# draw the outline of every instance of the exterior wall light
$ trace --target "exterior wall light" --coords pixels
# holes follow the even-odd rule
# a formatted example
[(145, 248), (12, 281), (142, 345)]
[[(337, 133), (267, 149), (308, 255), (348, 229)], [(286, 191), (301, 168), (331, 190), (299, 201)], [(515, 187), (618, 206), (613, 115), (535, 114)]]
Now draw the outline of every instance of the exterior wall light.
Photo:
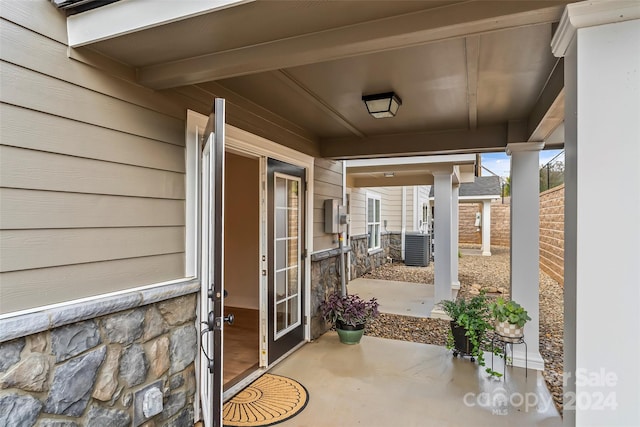
[(400, 98), (393, 92), (386, 92), (388, 93), (366, 95), (361, 98), (364, 102), (370, 115), (375, 118), (386, 118), (395, 116), (402, 102)]

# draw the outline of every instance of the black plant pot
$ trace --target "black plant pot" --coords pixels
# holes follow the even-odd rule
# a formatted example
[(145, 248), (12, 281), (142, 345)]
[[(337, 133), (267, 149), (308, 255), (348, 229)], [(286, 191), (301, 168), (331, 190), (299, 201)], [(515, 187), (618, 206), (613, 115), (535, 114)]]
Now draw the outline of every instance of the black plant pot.
[[(466, 329), (460, 326), (454, 321), (450, 321), (450, 325), (454, 340), (454, 351), (453, 355), (457, 357), (458, 354), (472, 356), (472, 350), (471, 343), (466, 335)], [(475, 359), (471, 356), (471, 360), (474, 361)]]
[(466, 334), (466, 329), (458, 325), (455, 321), (451, 321), (450, 324), (452, 332), (454, 339), (454, 345), (456, 350), (460, 353), (464, 353), (469, 354), (471, 350), (471, 344)]

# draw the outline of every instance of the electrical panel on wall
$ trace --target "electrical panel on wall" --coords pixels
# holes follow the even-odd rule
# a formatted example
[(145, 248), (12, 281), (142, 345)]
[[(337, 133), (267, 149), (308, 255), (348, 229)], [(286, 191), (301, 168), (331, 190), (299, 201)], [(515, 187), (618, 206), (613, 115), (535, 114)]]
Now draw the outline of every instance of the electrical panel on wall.
[(341, 205), (339, 199), (327, 199), (324, 201), (325, 223), (325, 233), (332, 234), (337, 234), (343, 231), (341, 227), (343, 225), (348, 224), (349, 219), (346, 210), (345, 206)]

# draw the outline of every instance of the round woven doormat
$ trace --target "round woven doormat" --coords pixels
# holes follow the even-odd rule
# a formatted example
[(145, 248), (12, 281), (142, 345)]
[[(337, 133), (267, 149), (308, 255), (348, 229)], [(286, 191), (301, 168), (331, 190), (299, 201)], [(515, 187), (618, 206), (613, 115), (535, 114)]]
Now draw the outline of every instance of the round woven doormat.
[(224, 426), (235, 427), (269, 426), (286, 420), (294, 416), (304, 409), (308, 401), (308, 394), (306, 388), (296, 381), (282, 376), (270, 374), (265, 374), (259, 378), (240, 392), (225, 404), (223, 408), (223, 420)]

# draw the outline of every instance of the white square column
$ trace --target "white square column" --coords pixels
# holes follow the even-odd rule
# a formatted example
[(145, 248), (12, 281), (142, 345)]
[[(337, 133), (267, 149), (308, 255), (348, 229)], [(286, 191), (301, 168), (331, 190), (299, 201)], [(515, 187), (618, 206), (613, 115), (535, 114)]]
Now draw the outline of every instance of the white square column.
[[(565, 218), (564, 337), (565, 405), (563, 421), (565, 426), (640, 426), (640, 365), (638, 361), (640, 350), (640, 65), (640, 3), (632, 2), (587, 2), (568, 5), (552, 42), (553, 55), (564, 58), (565, 86)], [(606, 196), (606, 204), (594, 207), (594, 195)]]
[(452, 284), (451, 282), (452, 289), (457, 290), (461, 289), (458, 275), (459, 271), (458, 261), (459, 245), (459, 184), (453, 184), (452, 189), (452, 223), (451, 246), (452, 255), (451, 256), (451, 276)]
[(453, 223), (452, 212), (452, 207), (453, 191), (452, 186), (453, 170), (445, 172), (433, 172), (434, 178), (434, 236), (435, 240), (434, 247), (434, 281), (435, 287), (434, 298), (435, 306), (431, 313), (431, 317), (438, 318), (447, 318), (444, 312), (437, 304), (443, 300), (448, 300), (452, 299), (452, 228)]
[(491, 233), (491, 201), (486, 200), (482, 202), (482, 218), (481, 222), (482, 232), (482, 242), (481, 251), (483, 256), (491, 256), (491, 243), (490, 239)]
[[(511, 299), (517, 302), (527, 310), (531, 320), (525, 324), (524, 333), (528, 351), (527, 362), (529, 368), (540, 370), (544, 370), (544, 362), (539, 351), (539, 152), (543, 147), (545, 143), (511, 143), (507, 145), (507, 153), (511, 158)], [(514, 346), (514, 355), (513, 360), (514, 366), (525, 367), (525, 353), (524, 346)]]

